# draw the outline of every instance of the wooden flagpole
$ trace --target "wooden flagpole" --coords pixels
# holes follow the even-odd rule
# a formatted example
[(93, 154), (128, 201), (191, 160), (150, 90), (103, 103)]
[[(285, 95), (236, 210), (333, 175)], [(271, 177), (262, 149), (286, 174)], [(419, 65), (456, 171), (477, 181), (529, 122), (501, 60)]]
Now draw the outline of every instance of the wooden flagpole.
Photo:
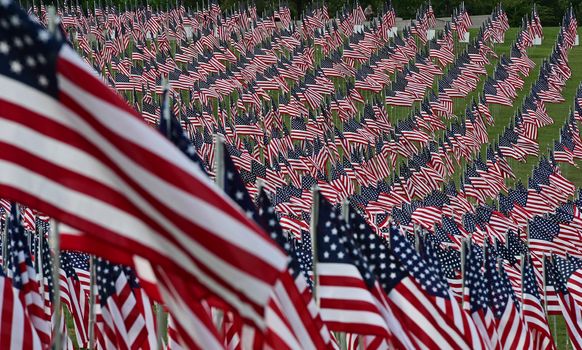
[(95, 346), (95, 325), (96, 321), (95, 306), (96, 299), (95, 290), (95, 284), (96, 280), (95, 271), (95, 260), (94, 255), (90, 255), (89, 260), (90, 285), (89, 306), (90, 304), (89, 313), (89, 348), (94, 350)]
[[(51, 229), (50, 242), (52, 246), (53, 254), (53, 301), (52, 299), (53, 307), (53, 315), (54, 321), (57, 325), (53, 331), (53, 348), (58, 350), (62, 349), (62, 338), (60, 323), (61, 308), (60, 301), (60, 285), (58, 282), (60, 279), (60, 246), (59, 225), (58, 221), (53, 220), (51, 224)], [(49, 6), (47, 9), (47, 29), (52, 36), (56, 35), (57, 27), (57, 16), (55, 6)]]
[[(348, 198), (347, 200), (347, 198), (342, 201), (342, 205), (341, 207), (342, 211), (342, 215), (346, 224), (350, 225), (349, 207), (350, 203)], [(358, 334), (357, 339), (358, 340), (357, 349), (364, 350), (365, 348), (365, 339), (363, 335), (362, 334)], [(346, 349), (348, 347), (347, 340), (347, 334), (343, 332), (345, 343), (344, 345)]]
[(461, 240), (461, 275), (462, 286), (461, 293), (461, 308), (464, 308), (464, 298), (465, 278), (465, 262), (467, 258), (467, 245), (470, 244), (470, 241), (466, 239), (462, 239), (464, 240)]
[[(225, 174), (224, 151), (225, 153), (224, 145), (224, 141), (223, 136), (217, 133), (214, 140), (215, 144), (215, 182), (220, 189), (224, 190), (225, 184)], [(224, 314), (221, 310), (213, 308), (212, 311), (212, 316), (216, 327), (219, 333), (222, 328)]]
[(4, 217), (4, 227), (2, 241), (2, 264), (3, 262), (5, 273), (7, 269), (7, 262), (6, 264), (7, 258), (8, 237), (7, 229), (8, 227), (8, 223), (10, 219), (10, 212), (6, 210)]
[(312, 247), (313, 263), (313, 280), (314, 284), (313, 289), (313, 296), (318, 309), (320, 305), (320, 300), (318, 292), (318, 288), (319, 282), (317, 271), (317, 228), (319, 212), (319, 190), (315, 185), (312, 189), (312, 206), (310, 222), (311, 243)]
[[(39, 279), (40, 281), (44, 281), (44, 272), (42, 266), (42, 252), (44, 248), (43, 236), (39, 236), (39, 239), (37, 253), (38, 254), (36, 262), (39, 272), (38, 272), (40, 277)], [(41, 296), (44, 298), (45, 294), (44, 285), (44, 283), (42, 282), (38, 284), (41, 292)]]
[(50, 240), (53, 252), (53, 298), (52, 302), (53, 306), (53, 321), (56, 325), (53, 330), (53, 348), (58, 350), (62, 349), (63, 340), (62, 337), (60, 324), (61, 320), (60, 317), (62, 312), (60, 302), (60, 283), (57, 282), (60, 280), (60, 246), (59, 223), (54, 218), (51, 226), (52, 230), (51, 231)]

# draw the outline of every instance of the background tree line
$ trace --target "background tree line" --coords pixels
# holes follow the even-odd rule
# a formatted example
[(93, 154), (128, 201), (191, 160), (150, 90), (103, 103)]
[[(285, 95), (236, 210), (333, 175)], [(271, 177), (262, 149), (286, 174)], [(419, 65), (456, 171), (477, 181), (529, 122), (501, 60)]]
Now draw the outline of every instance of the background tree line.
[[(488, 15), (497, 4), (501, 3), (508, 16), (511, 26), (520, 26), (522, 17), (530, 12), (533, 1), (513, 0), (464, 0), (465, 5), (471, 15)], [(557, 26), (568, 6), (572, 3), (576, 13), (581, 13), (582, 5), (582, 0), (539, 0), (535, 1), (543, 26)], [(94, 3), (104, 5), (115, 5), (121, 8), (137, 4), (147, 3), (155, 7), (165, 8), (181, 3), (194, 9), (208, 5), (209, 0), (68, 0), (68, 2), (76, 2), (84, 6), (90, 6)], [(310, 6), (318, 6), (322, 0), (254, 0), (259, 14), (268, 13), (273, 9), (278, 7), (279, 3), (286, 3), (289, 7), (294, 18), (299, 19), (302, 13)], [(427, 0), (393, 0), (393, 5), (396, 11), (397, 16), (406, 19), (415, 18), (416, 10)], [(462, 0), (431, 0), (432, 6), (437, 17), (449, 17), (453, 9), (460, 4)], [(354, 6), (355, 0), (326, 0), (330, 16), (335, 16), (345, 8), (350, 8)], [(213, 0), (218, 2), (223, 10), (235, 9), (252, 1), (228, 0)], [(386, 0), (361, 0), (360, 5), (364, 8), (370, 4), (375, 14), (381, 13)], [(62, 0), (51, 0), (44, 3), (63, 3)]]

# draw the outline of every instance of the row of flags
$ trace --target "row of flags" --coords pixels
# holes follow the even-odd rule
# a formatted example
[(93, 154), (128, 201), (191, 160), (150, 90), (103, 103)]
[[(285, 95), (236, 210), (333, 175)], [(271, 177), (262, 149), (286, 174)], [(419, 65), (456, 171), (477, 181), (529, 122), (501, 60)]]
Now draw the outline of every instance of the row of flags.
[[(89, 348), (89, 328), (93, 325), (95, 346), (102, 349), (125, 348), (157, 349), (156, 329), (150, 299), (140, 286), (134, 273), (130, 268), (114, 264), (102, 258), (94, 259), (95, 283), (91, 284), (89, 255), (75, 251), (61, 251), (59, 257), (58, 274), (53, 273), (54, 254), (49, 247), (48, 236), (49, 224), (38, 218), (36, 231), (26, 231), (22, 223), (22, 213), (14, 203), (8, 210), (2, 209), (4, 215), (2, 245), (4, 259), (0, 277), (3, 287), (2, 320), (0, 340), (4, 347), (15, 349), (45, 349), (51, 346), (56, 328), (63, 338), (62, 349)], [(65, 308), (72, 319), (74, 334), (70, 334), (65, 317)], [(90, 320), (90, 307), (95, 311), (94, 321)], [(91, 304), (91, 287), (94, 287), (95, 299)], [(75, 348), (72, 340), (74, 335), (76, 341)]]
[[(449, 347), (454, 348), (546, 348), (554, 346), (544, 312), (563, 313), (573, 343), (581, 339), (577, 319), (581, 306), (576, 290), (580, 254), (579, 201), (570, 201), (577, 189), (561, 174), (558, 162), (573, 162), (579, 149), (578, 106), (566, 122), (552, 153), (540, 159), (527, 186), (507, 187), (505, 180), (514, 176), (506, 158), (516, 154), (537, 155), (537, 129), (551, 123), (544, 104), (560, 101), (562, 88), (570, 76), (567, 54), (574, 44), (577, 25), (571, 9), (566, 14), (551, 57), (540, 66), (540, 77), (500, 141), (489, 143), (486, 127), (495, 122), (489, 104), (512, 104), (534, 66), (526, 51), (542, 30), (535, 9), (518, 34), (509, 57), (502, 56), (479, 97), (470, 103), (463, 117), (454, 116), (453, 101), (473, 93), (495, 55), (492, 46), (509, 28), (502, 8), (498, 6), (471, 44), (455, 57), (453, 32), (464, 33), (471, 22), (462, 5), (440, 37), (420, 46), (425, 27), (433, 26), (430, 4), (421, 8), (413, 26), (391, 39), (382, 26), (393, 26), (394, 11), (389, 4), (372, 27), (352, 33), (365, 20), (360, 6), (331, 21), (325, 8), (309, 10), (299, 26), (289, 21), (286, 7), (260, 19), (252, 7), (225, 16), (216, 3), (193, 14), (180, 7), (168, 11), (99, 9), (85, 15), (78, 9), (61, 8), (64, 35), (55, 38), (10, 2), (0, 8), (7, 25), (0, 37), (6, 44), (0, 64), (2, 118), (5, 130), (0, 191), (4, 197), (24, 203), (61, 221), (61, 246), (102, 256), (95, 261), (98, 307), (95, 336), (98, 349), (156, 347), (156, 328), (149, 297), (165, 305), (170, 313), (168, 348), (337, 348), (341, 331), (352, 347), (387, 348)], [(67, 277), (60, 281), (62, 303), (73, 316), (77, 341), (88, 343), (88, 255), (79, 254), (61, 264)], [(41, 265), (46, 282), (28, 285), (22, 306), (40, 344), (49, 345), (59, 312), (42, 312), (51, 298), (50, 263)], [(73, 50), (78, 49), (114, 89), (125, 96), (159, 132), (141, 122), (135, 112), (91, 72)], [(32, 273), (34, 264), (25, 248), (17, 254), (13, 263)], [(389, 106), (410, 106), (416, 101), (408, 116), (396, 121)], [(51, 14), (42, 8), (30, 10), (43, 22), (51, 24)], [(17, 290), (20, 278), (37, 281), (37, 276), (8, 276)], [(451, 178), (464, 163), (459, 189)], [(48, 244), (42, 243), (41, 255), (50, 262)], [(17, 228), (18, 215), (12, 213), (10, 224)], [(212, 320), (218, 309), (223, 321)], [(15, 246), (28, 247), (23, 237)], [(486, 147), (486, 162), (478, 155)], [(486, 204), (493, 198), (500, 207)], [(215, 133), (225, 140), (216, 144)]]

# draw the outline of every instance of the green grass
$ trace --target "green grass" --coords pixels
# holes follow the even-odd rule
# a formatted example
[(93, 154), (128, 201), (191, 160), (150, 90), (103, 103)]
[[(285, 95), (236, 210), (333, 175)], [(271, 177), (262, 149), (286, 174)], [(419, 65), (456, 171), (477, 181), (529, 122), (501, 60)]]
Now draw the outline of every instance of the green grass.
[(550, 331), (551, 331), (555, 341), (558, 349), (572, 349), (572, 345), (569, 341), (565, 321), (562, 316), (549, 316)]

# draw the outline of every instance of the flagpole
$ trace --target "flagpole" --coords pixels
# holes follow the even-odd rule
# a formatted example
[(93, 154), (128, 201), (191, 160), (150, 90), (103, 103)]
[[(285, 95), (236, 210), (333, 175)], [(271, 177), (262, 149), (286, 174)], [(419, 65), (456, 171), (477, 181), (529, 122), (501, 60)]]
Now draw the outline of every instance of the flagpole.
[(162, 350), (163, 348), (163, 339), (164, 333), (167, 328), (168, 327), (164, 327), (163, 320), (164, 313), (162, 304), (158, 303), (155, 304), (156, 308), (156, 334), (157, 346), (157, 350)]
[(546, 313), (546, 317), (548, 316), (547, 305), (547, 292), (546, 287), (547, 289), (546, 282), (547, 277), (546, 266), (546, 257), (544, 256), (542, 260), (542, 286), (543, 300), (543, 304), (544, 312)]
[(525, 254), (521, 254), (521, 264), (520, 268), (521, 268), (522, 279), (521, 288), (521, 293), (522, 299), (523, 301), (524, 291), (524, 272), (525, 274), (524, 270), (526, 266), (525, 259), (526, 259), (526, 255)]
[(60, 323), (61, 308), (60, 301), (60, 285), (58, 282), (60, 279), (60, 248), (59, 223), (53, 219), (52, 225), (51, 239), (50, 241), (52, 245), (53, 255), (53, 301), (52, 299), (53, 307), (53, 315), (54, 321), (58, 325), (54, 327), (53, 334), (53, 346), (58, 350), (62, 349), (62, 338)]
[[(224, 140), (222, 135), (216, 133), (214, 143), (215, 141), (215, 157), (214, 161), (215, 165), (215, 182), (220, 189), (224, 190), (225, 184), (225, 177), (224, 148)], [(212, 307), (212, 315), (216, 328), (219, 333), (222, 328), (223, 320), (223, 311)]]
[(89, 302), (90, 307), (89, 310), (89, 348), (94, 350), (95, 346), (95, 323), (96, 319), (95, 310), (96, 297), (95, 292), (95, 280), (96, 282), (95, 273), (95, 260), (94, 255), (89, 255), (89, 261), (90, 285)]
[(224, 157), (224, 141), (223, 136), (217, 133), (215, 136), (215, 162), (214, 160), (215, 166), (215, 182), (219, 188), (224, 189), (225, 180)]
[(312, 249), (313, 269), (313, 295), (317, 308), (321, 307), (320, 306), (320, 300), (319, 295), (317, 290), (319, 283), (317, 271), (317, 222), (319, 214), (319, 190), (315, 185), (312, 189), (312, 206), (310, 222), (310, 228)]
[(38, 268), (40, 279), (39, 277), (40, 282), (39, 285), (41, 291), (41, 295), (44, 299), (45, 295), (44, 284), (44, 272), (42, 266), (42, 253), (44, 246), (43, 237), (39, 237), (37, 256), (37, 262), (36, 264)]
[[(172, 121), (171, 119), (169, 102), (170, 102), (169, 80), (167, 76), (162, 76), (162, 83), (164, 91), (163, 95), (162, 106), (162, 117), (166, 123), (166, 137), (170, 139), (171, 129), (172, 129), (171, 125)], [(157, 302), (154, 303), (155, 308), (156, 328), (156, 332), (157, 350), (163, 350), (163, 341), (164, 333), (166, 329), (163, 325), (163, 320), (164, 316), (163, 305)]]
[[(349, 208), (349, 199), (345, 198), (342, 202), (341, 209), (342, 215), (346, 224), (350, 225)], [(363, 335), (359, 334), (358, 333), (357, 340), (358, 338), (358, 343), (357, 348), (361, 350), (365, 349), (365, 343)], [(344, 344), (347, 349), (347, 336), (346, 332), (342, 332), (341, 331), (340, 336), (346, 337), (344, 339), (345, 343)], [(314, 243), (314, 237), (312, 237), (312, 246)], [(315, 201), (314, 204), (315, 206)]]
[(4, 220), (4, 226), (2, 242), (2, 264), (3, 262), (5, 273), (7, 269), (7, 256), (8, 238), (7, 234), (8, 222), (10, 217), (10, 213), (9, 211), (5, 211)]
[(464, 298), (465, 278), (465, 265), (467, 250), (467, 246), (468, 240), (464, 239), (460, 242), (462, 242), (461, 249), (461, 278), (462, 282), (461, 297), (461, 308), (464, 308)]
[(349, 216), (349, 199), (345, 198), (342, 202), (342, 208), (341, 206), (342, 211), (342, 215), (346, 223), (349, 224), (350, 221)]
[[(54, 321), (57, 325), (53, 331), (53, 346), (58, 350), (62, 349), (62, 335), (60, 331), (60, 314), (61, 310), (60, 299), (60, 285), (58, 282), (60, 279), (60, 238), (59, 234), (58, 221), (53, 219), (51, 226), (50, 244), (52, 244), (53, 256), (53, 308), (54, 312), (53, 313)], [(56, 10), (54, 6), (49, 6), (47, 9), (47, 29), (51, 35), (55, 35), (57, 23)]]
[(416, 251), (419, 252), (420, 252), (420, 231), (419, 226), (418, 224), (414, 224), (413, 229), (413, 235), (415, 239), (415, 243), (414, 241)]

